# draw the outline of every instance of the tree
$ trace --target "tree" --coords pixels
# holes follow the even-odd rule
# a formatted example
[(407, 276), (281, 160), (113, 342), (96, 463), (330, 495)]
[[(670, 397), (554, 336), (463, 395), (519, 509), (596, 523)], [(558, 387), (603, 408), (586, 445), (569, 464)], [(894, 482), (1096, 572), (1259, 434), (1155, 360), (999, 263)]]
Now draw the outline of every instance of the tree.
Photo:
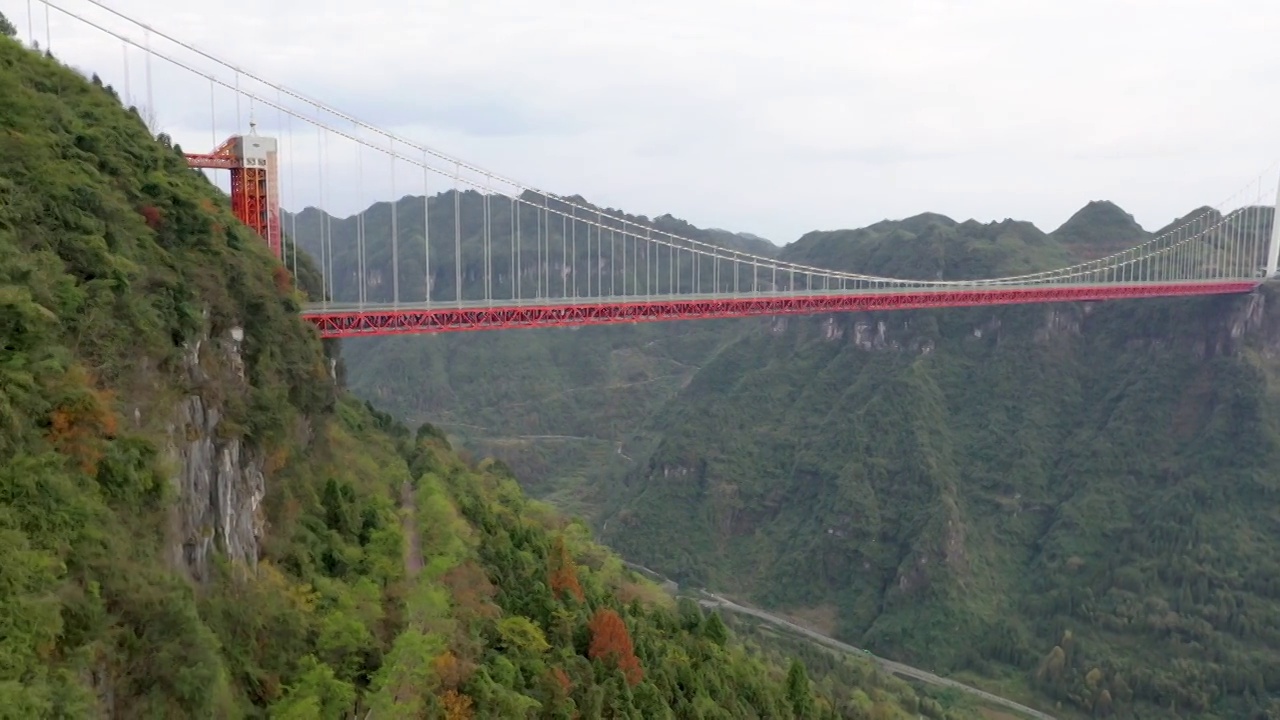
[(455, 690), (450, 689), (443, 695), (442, 700), (447, 720), (469, 720), (472, 716), (472, 701), (470, 697)]
[(728, 630), (720, 617), (719, 613), (713, 612), (706, 621), (702, 630), (704, 637), (723, 648), (728, 641)]
[(17, 28), (5, 17), (3, 13), (0, 13), (0, 35), (12, 38), (17, 36)]
[(499, 608), (491, 602), (497, 591), (486, 575), (484, 569), (473, 561), (468, 560), (445, 572), (443, 582), (449, 587), (453, 602), (455, 614), (462, 620), (469, 620), (473, 618), (495, 618), (500, 612)]
[(541, 629), (528, 618), (521, 616), (512, 616), (500, 619), (497, 624), (497, 630), (504, 646), (509, 650), (521, 653), (534, 654), (540, 654), (551, 648)]
[(592, 618), (588, 626), (591, 634), (588, 656), (593, 659), (611, 659), (624, 674), (629, 685), (634, 686), (640, 682), (643, 677), (643, 671), (635, 654), (631, 638), (627, 629), (620, 616), (613, 609), (601, 608)]
[(446, 650), (432, 661), (432, 668), (441, 685), (447, 690), (454, 689), (464, 684), (469, 677), (473, 668), (470, 664), (461, 662), (450, 650)]
[(793, 659), (788, 671), (785, 685), (787, 699), (791, 705), (796, 718), (800, 719), (812, 717), (814, 706), (806, 670), (802, 662)]
[(427, 658), (437, 657), (447, 651), (444, 640), (441, 636), (422, 632), (414, 628), (408, 628), (397, 637), (391, 650), (374, 679), (374, 691), (370, 704), (375, 717), (417, 717), (428, 709), (428, 695), (437, 685), (440, 679), (436, 673), (441, 667), (427, 662)]
[(306, 655), (299, 664), (300, 673), (296, 682), (288, 687), (283, 698), (271, 708), (271, 716), (279, 718), (346, 717), (355, 703), (356, 691), (353, 686), (337, 678), (332, 668), (321, 662), (311, 655)]
[(562, 593), (568, 592), (581, 602), (584, 596), (578, 579), (576, 567), (569, 553), (562, 536), (557, 536), (554, 540), (549, 559), (551, 565), (549, 577), (549, 583), (553, 592), (558, 599), (563, 599)]
[(1063, 679), (1063, 675), (1066, 665), (1066, 653), (1061, 645), (1055, 645), (1048, 655), (1043, 658), (1035, 676), (1040, 682), (1059, 687)]
[(1099, 717), (1106, 717), (1110, 715), (1112, 711), (1113, 703), (1110, 692), (1105, 688), (1100, 692), (1095, 705), (1095, 715)]
[(76, 460), (84, 474), (93, 475), (103, 454), (103, 440), (114, 436), (117, 431), (117, 421), (111, 410), (112, 394), (106, 391), (96, 390), (87, 372), (81, 366), (77, 365), (69, 369), (66, 377), (70, 381), (50, 416), (48, 439), (55, 448)]
[(696, 601), (686, 597), (681, 597), (677, 602), (677, 611), (681, 627), (685, 630), (692, 633), (696, 633), (700, 631), (704, 618), (701, 608)]

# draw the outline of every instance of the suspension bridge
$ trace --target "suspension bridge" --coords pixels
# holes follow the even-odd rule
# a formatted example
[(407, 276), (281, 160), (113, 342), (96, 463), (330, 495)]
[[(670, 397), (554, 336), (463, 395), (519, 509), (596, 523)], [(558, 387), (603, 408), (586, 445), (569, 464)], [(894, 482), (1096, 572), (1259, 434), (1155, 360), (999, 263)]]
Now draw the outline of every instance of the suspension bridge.
[[(690, 319), (1245, 293), (1276, 274), (1280, 250), (1280, 224), (1274, 223), (1277, 187), (1259, 178), (1223, 202), (1125, 251), (1064, 267), (1006, 277), (972, 280), (890, 278), (790, 262), (660, 230), (655, 223), (532, 187), (375, 126), (135, 20), (97, 0), (42, 0), (45, 49), (58, 50), (51, 13), (122, 46), (125, 103), (134, 98), (130, 60), (141, 61), (148, 110), (154, 111), (153, 72), (177, 73), (188, 87), (207, 86), (210, 152), (187, 154), (189, 165), (224, 175), (234, 214), (261, 236), (273, 254), (299, 278), (299, 266), (312, 265), (319, 274), (319, 297), (300, 312), (329, 338), (507, 328), (566, 326)], [(340, 219), (325, 209), (334, 198), (356, 202), (356, 213)], [(36, 46), (38, 14), (28, 0), (27, 35)], [(300, 212), (283, 211), (282, 196), (296, 209), (300, 193), (316, 200)], [(390, 202), (365, 203), (374, 186), (389, 189)]]

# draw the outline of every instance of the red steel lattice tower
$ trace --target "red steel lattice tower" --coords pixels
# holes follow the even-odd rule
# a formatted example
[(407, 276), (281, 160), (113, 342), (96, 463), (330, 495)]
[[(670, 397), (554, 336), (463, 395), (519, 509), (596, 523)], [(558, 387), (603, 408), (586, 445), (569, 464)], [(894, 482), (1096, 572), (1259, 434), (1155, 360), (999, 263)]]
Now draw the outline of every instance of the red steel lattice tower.
[(232, 136), (209, 154), (185, 154), (189, 165), (194, 168), (228, 169), (231, 174), (230, 192), (233, 211), (237, 218), (254, 230), (264, 239), (275, 256), (282, 259), (283, 252), (280, 218), (277, 141), (273, 138), (258, 136), (254, 123), (250, 123), (250, 134)]

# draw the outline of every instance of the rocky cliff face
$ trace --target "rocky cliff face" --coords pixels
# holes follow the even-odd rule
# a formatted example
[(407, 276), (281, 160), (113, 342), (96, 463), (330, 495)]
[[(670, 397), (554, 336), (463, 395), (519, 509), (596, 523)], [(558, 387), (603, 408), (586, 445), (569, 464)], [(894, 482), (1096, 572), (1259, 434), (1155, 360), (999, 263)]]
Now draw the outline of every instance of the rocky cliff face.
[[(1270, 358), (1280, 353), (1280, 319), (1268, 311), (1268, 290), (1261, 289), (1241, 298), (1222, 298), (1213, 313), (1195, 319), (1197, 323), (1179, 322), (1169, 327), (1162, 323), (1134, 328), (1129, 346), (1184, 344), (1199, 359), (1236, 354), (1250, 338), (1256, 337), (1258, 349)], [(927, 354), (935, 349), (936, 323), (913, 324), (911, 320), (889, 314), (854, 313), (840, 316), (830, 316), (804, 327), (828, 342), (845, 342), (864, 351), (885, 351)], [(1039, 344), (1058, 338), (1077, 337), (1088, 331), (1090, 318), (1102, 304), (1096, 303), (1038, 305), (1030, 313), (1032, 338)], [(1002, 310), (996, 309), (989, 316), (969, 322), (969, 333), (974, 340), (1007, 338), (1009, 331), (1003, 327)], [(770, 332), (776, 335), (788, 331), (787, 317), (771, 320)], [(1012, 333), (1025, 333), (1026, 324), (1013, 328)]]
[(1238, 304), (1218, 327), (1212, 348), (1215, 354), (1233, 354), (1251, 336), (1257, 336), (1256, 347), (1267, 360), (1275, 359), (1280, 353), (1280, 314), (1268, 309), (1269, 301), (1273, 306), (1277, 297), (1275, 293), (1261, 289), (1249, 295), (1246, 300)]
[(233, 563), (255, 566), (265, 525), (260, 506), (266, 491), (263, 454), (243, 437), (227, 418), (227, 399), (246, 397), (248, 390), (241, 348), (243, 329), (234, 326), (223, 337), (211, 338), (207, 332), (186, 347), (181, 366), (191, 391), (179, 400), (169, 429), (170, 451), (176, 470), (171, 479), (177, 498), (171, 509), (171, 562), (197, 581), (208, 580), (211, 554), (219, 551)]

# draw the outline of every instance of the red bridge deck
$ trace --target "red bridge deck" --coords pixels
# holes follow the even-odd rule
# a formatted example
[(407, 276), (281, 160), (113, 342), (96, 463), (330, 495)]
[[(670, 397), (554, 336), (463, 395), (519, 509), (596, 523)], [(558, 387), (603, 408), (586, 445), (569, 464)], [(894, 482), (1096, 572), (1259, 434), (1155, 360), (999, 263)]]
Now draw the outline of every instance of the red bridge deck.
[(575, 326), (698, 319), (995, 305), (1106, 300), (1244, 293), (1258, 287), (1260, 280), (1220, 280), (1098, 285), (1059, 285), (858, 291), (835, 294), (655, 298), (646, 300), (628, 298), (527, 301), (523, 304), (493, 305), (466, 300), (462, 305), (442, 303), (388, 306), (311, 305), (301, 314), (317, 326), (322, 337), (333, 338), (496, 329)]

